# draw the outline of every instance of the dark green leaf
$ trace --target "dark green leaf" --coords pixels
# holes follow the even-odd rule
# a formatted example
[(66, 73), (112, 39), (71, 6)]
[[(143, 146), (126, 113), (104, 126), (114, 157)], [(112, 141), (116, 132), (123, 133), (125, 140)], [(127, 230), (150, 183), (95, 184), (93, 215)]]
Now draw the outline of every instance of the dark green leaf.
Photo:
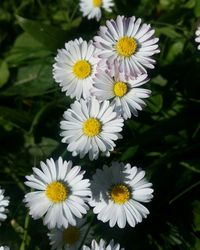
[(173, 39), (177, 38), (181, 38), (181, 34), (179, 34), (179, 33), (175, 31), (175, 27), (169, 26), (168, 27), (164, 27), (156, 28), (156, 32), (159, 37), (161, 34), (162, 34), (168, 37)]
[(196, 2), (196, 4), (194, 10), (195, 15), (196, 17), (200, 17), (200, 1), (198, 0)]
[(34, 38), (42, 44), (47, 48), (53, 51), (54, 51), (63, 46), (63, 45), (69, 38), (69, 32), (64, 31), (55, 27), (51, 26), (47, 24), (42, 23), (42, 22), (30, 20), (19, 16), (17, 16), (17, 17), (18, 22), (22, 28)]
[(151, 96), (149, 100), (147, 102), (147, 106), (150, 111), (154, 113), (158, 113), (161, 109), (163, 104), (163, 99), (161, 95), (160, 94), (156, 94), (156, 95)]
[(9, 71), (7, 63), (5, 61), (1, 63), (0, 61), (0, 87), (2, 87), (7, 81), (9, 77)]
[(136, 153), (139, 147), (140, 146), (132, 146), (134, 147), (130, 147), (122, 154), (121, 159), (121, 161), (125, 161), (133, 157)]
[(175, 41), (177, 42), (173, 43), (169, 49), (168, 54), (167, 53), (165, 64), (169, 64), (173, 62), (177, 56), (181, 54), (183, 51), (184, 47), (184, 43), (181, 39), (180, 41)]

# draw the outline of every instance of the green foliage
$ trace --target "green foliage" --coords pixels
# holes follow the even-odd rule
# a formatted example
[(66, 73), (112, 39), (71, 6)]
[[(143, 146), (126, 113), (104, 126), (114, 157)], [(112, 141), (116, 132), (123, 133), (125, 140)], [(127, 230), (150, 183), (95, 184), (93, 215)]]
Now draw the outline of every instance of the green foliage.
[(139, 116), (126, 121), (123, 133), (123, 140), (117, 142), (116, 150), (112, 153), (110, 158), (102, 158), (97, 162), (91, 162), (87, 159), (73, 158), (66, 150), (66, 146), (61, 143), (59, 124), (64, 110), (69, 107), (71, 100), (62, 93), (52, 77), (52, 66), (57, 49), (63, 48), (65, 42), (80, 36), (90, 40), (98, 29), (100, 25), (94, 20), (89, 21), (82, 17), (78, 9), (78, 0), (35, 1), (31, 0), (20, 1), (14, 0), (1, 1), (0, 8), (0, 45), (1, 51), (0, 68), (0, 185), (11, 198), (10, 211), (7, 221), (0, 226), (0, 245), (10, 245), (12, 249), (34, 249), (40, 250), (49, 249), (47, 230), (42, 224), (41, 220), (33, 221), (29, 216), (27, 210), (22, 202), (23, 196), (28, 190), (24, 185), (25, 175), (30, 174), (33, 166), (37, 166), (41, 160), (51, 157), (57, 158), (60, 154), (66, 159), (72, 159), (76, 164), (81, 164), (90, 176), (94, 173), (95, 169), (114, 160), (127, 162), (145, 169), (155, 189), (155, 196), (151, 205), (149, 205), (150, 215), (145, 221), (134, 228), (127, 227), (125, 230), (111, 229), (106, 225), (95, 220), (91, 226), (94, 227), (96, 239), (102, 237), (109, 240), (113, 238), (128, 250), (137, 249), (200, 249), (200, 242), (198, 238), (200, 231), (199, 199), (200, 149), (199, 89), (200, 77), (200, 55), (197, 49), (197, 45), (194, 41), (194, 35), (200, 16), (200, 0), (194, 0), (116, 0), (115, 12), (104, 14), (101, 24), (105, 23), (107, 17), (115, 18), (117, 14), (122, 14), (127, 16), (136, 15), (152, 25), (160, 39), (159, 45), (161, 52), (156, 58), (157, 62), (155, 70), (149, 71), (151, 80), (148, 86), (152, 90), (152, 95), (146, 102), (146, 107), (143, 112), (139, 112)]

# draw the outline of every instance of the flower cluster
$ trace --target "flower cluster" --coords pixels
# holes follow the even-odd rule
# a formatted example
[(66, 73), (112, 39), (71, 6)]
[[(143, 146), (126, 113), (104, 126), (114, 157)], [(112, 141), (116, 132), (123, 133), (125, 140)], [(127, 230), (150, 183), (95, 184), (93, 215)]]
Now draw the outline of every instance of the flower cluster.
[[(138, 115), (138, 113), (145, 105), (144, 99), (150, 96), (151, 91), (143, 87), (148, 81), (147, 68), (154, 68), (155, 60), (151, 57), (158, 52), (158, 38), (154, 38), (154, 31), (150, 25), (143, 24), (140, 18), (118, 16), (116, 20), (107, 21), (105, 26), (100, 27), (98, 35), (88, 42), (80, 38), (65, 44), (65, 48), (58, 50), (53, 67), (53, 77), (60, 86), (62, 91), (68, 96), (76, 99), (63, 114), (63, 119), (60, 123), (62, 142), (68, 144), (67, 149), (74, 156), (79, 155), (81, 159), (88, 154), (90, 160), (96, 160), (102, 154), (108, 157), (116, 146), (115, 142), (122, 137), (121, 133), (124, 125), (124, 120)], [(34, 219), (43, 218), (43, 223), (50, 229), (49, 238), (52, 249), (79, 249), (84, 238), (89, 239), (85, 235), (88, 225), (83, 217), (91, 207), (99, 220), (105, 223), (108, 222), (110, 227), (116, 226), (123, 228), (128, 224), (133, 227), (149, 214), (149, 210), (141, 203), (150, 202), (153, 197), (152, 184), (145, 179), (145, 172), (129, 164), (113, 162), (110, 167), (105, 165), (102, 169), (97, 169), (91, 180), (83, 178), (86, 171), (82, 171), (80, 166), (73, 166), (71, 161), (67, 162), (60, 157), (57, 161), (47, 158), (46, 163), (41, 162), (41, 168), (33, 168), (33, 174), (26, 177), (26, 185), (37, 190), (26, 194), (24, 200)], [(100, 240), (99, 245), (94, 239), (90, 248), (84, 245), (82, 249), (120, 249), (120, 245), (111, 241), (107, 247), (105, 240)], [(85, 1), (81, 1), (84, 7)], [(90, 13), (90, 18), (94, 14)], [(102, 3), (107, 1), (98, 1)]]
[(106, 156), (110, 156), (110, 152), (114, 150), (115, 146), (115, 141), (122, 138), (121, 133), (123, 126), (123, 121), (131, 117), (132, 115), (137, 116), (139, 111), (141, 111), (145, 105), (144, 99), (148, 98), (151, 94), (150, 90), (140, 87), (148, 82), (147, 68), (154, 69), (155, 60), (151, 57), (155, 54), (159, 53), (158, 44), (158, 38), (154, 37), (154, 31), (149, 24), (142, 23), (141, 19), (133, 17), (127, 18), (123, 16), (119, 16), (114, 20), (108, 20), (105, 26), (101, 26), (97, 36), (88, 42), (80, 38), (65, 44), (65, 48), (58, 51), (53, 68), (53, 76), (56, 82), (60, 85), (61, 89), (66, 95), (76, 99), (76, 100), (64, 114), (63, 119), (60, 124), (61, 130), (62, 142), (68, 144), (67, 150), (71, 152), (73, 156), (80, 155), (81, 159), (88, 153), (90, 160), (98, 159), (100, 151)]
[[(149, 97), (151, 93), (149, 89), (141, 87), (146, 85), (149, 79), (147, 69), (154, 69), (155, 61), (153, 55), (159, 53), (158, 44), (158, 38), (154, 38), (154, 31), (149, 24), (142, 23), (141, 18), (118, 16), (116, 20), (108, 20), (105, 26), (101, 26), (97, 35), (91, 41), (86, 41), (81, 38), (66, 43), (65, 48), (58, 50), (53, 67), (53, 77), (68, 97), (76, 99), (64, 113), (60, 125), (62, 142), (68, 144), (67, 149), (74, 156), (79, 155), (81, 159), (87, 155), (91, 161), (96, 160), (102, 154), (108, 157), (116, 146), (116, 141), (120, 139), (125, 120), (138, 115), (145, 105), (144, 99)], [(107, 223), (111, 227), (117, 226), (122, 229), (127, 225), (134, 227), (149, 215), (149, 211), (142, 203), (149, 203), (153, 197), (152, 184), (146, 180), (144, 171), (128, 163), (112, 162), (110, 166), (104, 166), (96, 171), (90, 180), (85, 178), (85, 173), (80, 166), (73, 166), (72, 161), (67, 161), (59, 157), (56, 161), (51, 158), (40, 164), (40, 168), (34, 167), (32, 175), (27, 175), (25, 184), (34, 190), (25, 195), (24, 201), (33, 219), (43, 218), (43, 224), (47, 226), (49, 230), (48, 235), (52, 249), (95, 249), (120, 249), (120, 244), (115, 244), (112, 239), (108, 245), (102, 238), (98, 244), (92, 237), (90, 226), (85, 217), (90, 207), (100, 221)], [(86, 1), (82, 0), (81, 5), (85, 15), (91, 18), (95, 16), (98, 20), (101, 14), (100, 7), (110, 10), (113, 5), (112, 0), (98, 1), (87, 1), (95, 6), (95, 11), (85, 7)], [(0, 220), (5, 219), (7, 210), (5, 208), (8, 204), (8, 200), (2, 195), (0, 189)], [(91, 247), (85, 246), (91, 243)]]
[[(41, 168), (33, 168), (33, 174), (26, 177), (26, 185), (37, 190), (26, 194), (24, 201), (30, 210), (30, 215), (35, 219), (43, 218), (43, 223), (51, 230), (48, 235), (53, 249), (58, 249), (64, 246), (68, 249), (77, 249), (83, 239), (88, 228), (86, 221), (83, 217), (87, 212), (90, 206), (93, 207), (93, 212), (98, 215), (96, 218), (104, 222), (109, 222), (110, 228), (117, 224), (119, 228), (123, 228), (128, 224), (133, 227), (149, 214), (148, 210), (142, 203), (150, 202), (153, 196), (152, 184), (147, 181), (145, 177), (145, 172), (129, 164), (124, 165), (123, 163), (113, 162), (111, 167), (103, 166), (103, 170), (97, 169), (92, 179), (91, 184), (89, 180), (83, 178), (85, 171), (82, 171), (80, 166), (72, 166), (72, 162), (64, 161), (61, 157), (56, 161), (47, 158), (46, 163), (40, 162)], [(96, 242), (91, 245), (96, 247)]]
[[(158, 45), (159, 39), (154, 36), (155, 31), (150, 24), (143, 23), (140, 18), (132, 17), (117, 16), (116, 20), (107, 20), (105, 25), (101, 27), (92, 40), (86, 41), (81, 38), (66, 42), (64, 48), (58, 50), (53, 67), (53, 77), (65, 94), (75, 100), (64, 113), (60, 125), (62, 142), (67, 144), (67, 151), (71, 152), (73, 157), (79, 155), (81, 159), (87, 155), (91, 161), (96, 160), (101, 154), (109, 157), (116, 146), (116, 141), (122, 138), (122, 132), (125, 121), (133, 116), (137, 117), (139, 112), (145, 107), (145, 99), (149, 97), (151, 93), (146, 84), (149, 80), (148, 69), (154, 69), (156, 61), (153, 56), (160, 52)], [(98, 220), (112, 227), (116, 226), (122, 229), (127, 225), (134, 227), (149, 215), (149, 210), (142, 203), (149, 203), (153, 197), (152, 183), (147, 181), (144, 171), (128, 163), (112, 162), (111, 166), (103, 165), (101, 169), (97, 169), (91, 179), (84, 178), (85, 172), (80, 165), (73, 166), (72, 161), (67, 161), (60, 157), (55, 161), (51, 158), (40, 162), (40, 168), (33, 167), (33, 174), (26, 176), (25, 185), (34, 190), (25, 195), (24, 202), (33, 219), (43, 219), (43, 224), (48, 227), (49, 231), (48, 235), (50, 243), (52, 249), (89, 250), (124, 250), (112, 240), (108, 244), (102, 239), (98, 242), (93, 239), (93, 232), (85, 216), (91, 208)], [(88, 19), (95, 18), (98, 22), (101, 17), (101, 10), (103, 9), (109, 12), (114, 5), (113, 0), (80, 0), (80, 10)], [(4, 196), (4, 190), (0, 188), (0, 224), (7, 218), (9, 198)], [(200, 25), (196, 31), (195, 42), (200, 43)], [(1, 246), (0, 250), (10, 250), (7, 246)]]

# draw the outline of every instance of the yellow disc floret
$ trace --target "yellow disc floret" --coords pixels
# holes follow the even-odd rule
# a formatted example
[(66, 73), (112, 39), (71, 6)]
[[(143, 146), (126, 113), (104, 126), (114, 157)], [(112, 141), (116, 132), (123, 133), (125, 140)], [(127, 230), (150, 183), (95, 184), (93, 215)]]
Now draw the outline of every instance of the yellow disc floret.
[(101, 123), (98, 119), (94, 118), (90, 118), (86, 120), (83, 124), (83, 130), (84, 134), (88, 136), (88, 137), (92, 137), (98, 135), (101, 131)]
[(53, 182), (49, 184), (48, 185), (45, 192), (46, 195), (52, 202), (57, 203), (62, 202), (67, 199), (69, 192), (68, 188), (62, 183), (57, 181)]
[(80, 230), (76, 227), (70, 226), (66, 229), (64, 229), (63, 234), (63, 239), (66, 244), (73, 245), (79, 240), (80, 236)]
[(129, 190), (127, 186), (125, 185), (120, 184), (118, 185), (114, 185), (111, 190), (110, 195), (111, 195), (111, 199), (116, 203), (119, 204), (123, 204), (129, 200), (130, 199), (130, 195), (131, 195)]
[(93, 0), (93, 6), (96, 7), (101, 7), (102, 3), (102, 0)]
[(137, 43), (135, 39), (131, 37), (123, 36), (125, 37), (120, 38), (116, 44), (116, 49), (119, 55), (125, 57), (129, 57), (135, 53), (137, 48)]
[(73, 66), (73, 72), (75, 76), (79, 79), (83, 79), (87, 78), (90, 74), (91, 75), (92, 70), (91, 66), (89, 62), (85, 60), (80, 60), (76, 62)]
[(120, 97), (122, 97), (127, 93), (128, 89), (127, 84), (123, 82), (117, 82), (114, 84), (113, 91), (115, 95), (115, 96)]

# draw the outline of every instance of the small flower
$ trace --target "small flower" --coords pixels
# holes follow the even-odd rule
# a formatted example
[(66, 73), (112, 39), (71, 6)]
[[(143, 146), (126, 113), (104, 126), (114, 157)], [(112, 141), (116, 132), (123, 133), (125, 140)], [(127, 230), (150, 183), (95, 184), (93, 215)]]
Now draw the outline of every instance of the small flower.
[(113, 69), (116, 61), (119, 65), (118, 69), (120, 73), (123, 72), (128, 76), (136, 77), (141, 74), (146, 73), (146, 68), (154, 68), (155, 61), (151, 57), (155, 54), (160, 52), (157, 43), (159, 39), (153, 37), (155, 31), (152, 29), (150, 24), (141, 24), (141, 18), (137, 19), (133, 16), (134, 17), (127, 18), (123, 16), (118, 16), (115, 22), (113, 19), (106, 22), (106, 26), (101, 26), (99, 31), (98, 36), (94, 37), (95, 42), (95, 46), (100, 49), (99, 56), (102, 60), (106, 62), (108, 66), (111, 70)]
[[(51, 231), (48, 235), (50, 240), (51, 247), (53, 250), (56, 249), (75, 250), (79, 249), (80, 246), (86, 234), (89, 227), (90, 226), (86, 223), (86, 219), (81, 219), (77, 220), (77, 225), (75, 226), (68, 225), (70, 226), (66, 228), (61, 227), (63, 228), (58, 229), (56, 228), (52, 230)], [(89, 242), (88, 241), (91, 237), (91, 230), (90, 230), (86, 237), (85, 242)]]
[(197, 29), (195, 34), (196, 34), (195, 42), (196, 41), (198, 44), (199, 42), (198, 49), (199, 51), (200, 49), (200, 24)]
[(0, 246), (0, 250), (9, 250), (11, 249), (7, 246)]
[(119, 163), (115, 162), (109, 167), (105, 165), (102, 170), (98, 169), (93, 177), (93, 180), (91, 184), (92, 197), (89, 203), (93, 208), (94, 206), (93, 213), (98, 214), (97, 218), (105, 223), (105, 222), (109, 221), (110, 227), (114, 227), (116, 223), (120, 228), (124, 228), (126, 225), (126, 221), (132, 228), (138, 223), (142, 221), (142, 218), (146, 218), (149, 213), (148, 209), (139, 202), (150, 202), (153, 196), (153, 188), (149, 188), (153, 185), (144, 178), (145, 174), (145, 171), (140, 171), (137, 167), (133, 167), (129, 164), (124, 165), (123, 163)]
[(97, 159), (101, 150), (105, 155), (109, 156), (111, 150), (112, 152), (116, 144), (113, 142), (122, 137), (119, 133), (122, 129), (123, 125), (123, 119), (119, 117), (117, 113), (113, 111), (113, 107), (110, 105), (109, 101), (100, 102), (94, 97), (87, 101), (81, 99), (80, 102), (76, 101), (71, 105), (71, 108), (66, 111), (63, 116), (64, 120), (62, 121), (60, 126), (63, 131), (60, 135), (63, 137), (62, 142), (69, 144), (67, 148), (68, 151), (73, 152), (72, 155), (75, 156), (79, 154), (82, 159), (88, 152), (90, 160)]
[(143, 110), (141, 109), (145, 106), (145, 102), (141, 99), (150, 97), (151, 91), (140, 87), (141, 85), (145, 84), (148, 80), (146, 74), (140, 75), (136, 79), (132, 79), (129, 77), (125, 77), (124, 74), (117, 74), (115, 73), (113, 77), (108, 74), (108, 72), (99, 71), (96, 75), (94, 82), (95, 82), (94, 86), (93, 93), (98, 99), (103, 100), (110, 100), (112, 105), (114, 105), (116, 111), (120, 113), (123, 117), (125, 119), (131, 118), (131, 114), (138, 116), (138, 110)]
[(101, 18), (101, 8), (108, 12), (112, 12), (112, 9), (111, 9), (114, 5), (113, 0), (80, 0), (80, 10), (83, 14), (84, 18), (86, 15), (88, 19), (91, 19), (96, 18), (96, 19), (98, 22)]
[(3, 222), (5, 220), (6, 220), (8, 211), (7, 207), (9, 204), (9, 198), (4, 196), (4, 194), (5, 190), (0, 188), (0, 226), (2, 221)]
[(112, 239), (108, 245), (107, 244), (103, 239), (100, 239), (99, 245), (95, 240), (92, 241), (91, 246), (92, 247), (88, 247), (84, 245), (82, 249), (83, 250), (124, 250), (124, 248), (120, 248), (120, 245), (117, 243), (116, 245)]
[(56, 82), (58, 82), (63, 92), (66, 92), (66, 95), (80, 100), (81, 96), (85, 99), (90, 96), (90, 90), (93, 84), (93, 78), (96, 71), (96, 66), (99, 61), (98, 57), (93, 57), (97, 50), (94, 46), (92, 41), (89, 42), (83, 41), (81, 37), (79, 40), (71, 41), (65, 44), (65, 49), (58, 50), (58, 54), (55, 58), (56, 63), (53, 66), (53, 76)]
[(86, 202), (91, 194), (90, 187), (89, 189), (90, 183), (88, 179), (82, 179), (85, 171), (81, 171), (81, 166), (76, 166), (72, 167), (72, 161), (64, 161), (60, 156), (56, 163), (52, 158), (46, 160), (46, 164), (43, 162), (40, 163), (41, 167), (41, 170), (37, 168), (33, 168), (34, 175), (26, 176), (27, 182), (26, 180), (25, 184), (30, 187), (38, 190), (38, 191), (28, 193), (25, 196), (24, 202), (27, 202), (26, 206), (30, 209), (30, 214), (35, 220), (44, 216), (44, 225), (47, 225), (49, 229), (57, 227), (59, 228), (63, 227), (67, 228), (69, 224), (73, 226), (76, 225), (76, 218), (82, 218), (83, 214), (86, 214), (88, 207)]

